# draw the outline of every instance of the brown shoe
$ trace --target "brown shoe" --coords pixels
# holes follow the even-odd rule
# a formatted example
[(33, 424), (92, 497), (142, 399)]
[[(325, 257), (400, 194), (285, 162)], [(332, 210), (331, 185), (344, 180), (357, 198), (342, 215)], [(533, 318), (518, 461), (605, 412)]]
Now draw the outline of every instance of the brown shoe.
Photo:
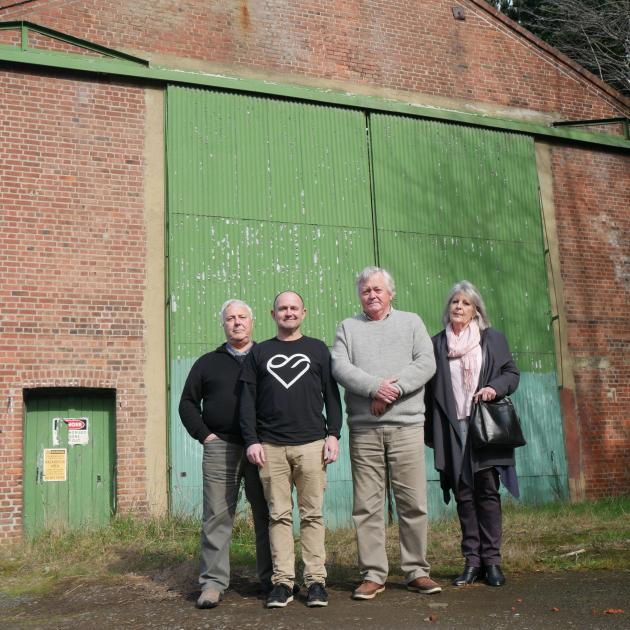
[(441, 587), (427, 576), (423, 577), (420, 577), (413, 580), (407, 584), (407, 590), (418, 592), (424, 594), (431, 594), (441, 592)]
[(355, 589), (353, 593), (352, 598), (358, 600), (366, 600), (373, 599), (377, 594), (381, 593), (385, 590), (385, 586), (369, 580), (365, 580)]

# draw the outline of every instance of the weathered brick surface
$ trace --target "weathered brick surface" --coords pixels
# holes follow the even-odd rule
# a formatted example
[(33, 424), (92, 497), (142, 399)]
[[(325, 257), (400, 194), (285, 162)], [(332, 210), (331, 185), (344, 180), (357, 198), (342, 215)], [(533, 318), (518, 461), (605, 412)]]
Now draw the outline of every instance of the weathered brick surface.
[(630, 362), (627, 357), (630, 346), (630, 313), (627, 306), (630, 295), (630, 156), (606, 152), (558, 146), (553, 152), (555, 200), (561, 261), (561, 273), (565, 288), (565, 306), (569, 329), (569, 347), (573, 359), (576, 384), (578, 425), (581, 434), (583, 470), (588, 497), (599, 497), (627, 493), (630, 489)]
[[(101, 79), (4, 68), (0, 68), (0, 370), (0, 538), (21, 532), (23, 388), (47, 386), (111, 387), (117, 389), (118, 507), (124, 510), (146, 510), (145, 441), (146, 403), (142, 380), (145, 344), (142, 311), (146, 261), (143, 199), (144, 89)], [(248, 2), (244, 0), (109, 0), (36, 0), (28, 3), (0, 0), (0, 20), (27, 20), (112, 48), (147, 56), (155, 54), (202, 61), (240, 73), (286, 77), (287, 83), (340, 81), (359, 87), (389, 88), (498, 106), (509, 114), (527, 110), (566, 119), (594, 119), (629, 115), (627, 103), (484, 9), (480, 0), (317, 0)], [(630, 491), (628, 417), (629, 323), (626, 313), (630, 287), (628, 158), (607, 150), (558, 147), (554, 152), (555, 197), (572, 358), (575, 364), (577, 409), (587, 494), (592, 497)], [(29, 41), (31, 47), (79, 52), (76, 48), (35, 34)], [(19, 44), (18, 32), (0, 31), (0, 43)], [(466, 21), (454, 20), (451, 9), (455, 3), (465, 7)]]
[[(556, 113), (562, 118), (591, 119), (621, 115), (618, 104), (569, 67), (558, 62), (483, 8), (484, 2), (435, 0), (317, 0), (252, 2), (245, 0), (179, 0), (111, 0), (103, 3), (92, 0), (43, 0), (0, 10), (1, 19), (27, 19), (113, 48), (165, 54), (212, 62), (233, 67), (271, 71), (281, 74), (347, 81), (358, 84), (391, 88)], [(466, 21), (455, 20), (451, 11), (455, 3), (465, 8)]]
[(142, 302), (145, 279), (145, 228), (143, 224), (144, 94), (137, 88), (50, 76), (0, 71), (0, 200), (0, 267), (3, 275), (0, 285), (0, 385), (2, 444), (0, 455), (0, 538), (21, 531), (21, 507), (23, 388), (50, 386), (112, 387), (117, 389), (118, 478), (130, 481), (119, 484), (118, 501), (122, 509), (145, 509), (144, 471), (145, 405), (142, 378), (144, 352)]

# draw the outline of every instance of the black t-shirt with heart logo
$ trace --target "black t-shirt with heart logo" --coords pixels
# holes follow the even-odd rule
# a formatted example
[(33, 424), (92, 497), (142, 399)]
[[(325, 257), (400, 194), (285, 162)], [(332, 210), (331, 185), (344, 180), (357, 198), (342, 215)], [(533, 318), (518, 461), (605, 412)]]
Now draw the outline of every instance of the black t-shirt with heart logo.
[[(305, 336), (293, 341), (281, 341), (275, 337), (254, 346), (245, 360), (239, 378), (241, 382), (240, 401), (240, 423), (245, 445), (263, 442), (279, 444), (303, 444), (322, 439), (329, 435), (339, 438), (342, 420), (340, 397), (338, 387), (331, 373), (331, 359), (329, 350), (322, 341)], [(322, 414), (325, 406), (326, 415)]]

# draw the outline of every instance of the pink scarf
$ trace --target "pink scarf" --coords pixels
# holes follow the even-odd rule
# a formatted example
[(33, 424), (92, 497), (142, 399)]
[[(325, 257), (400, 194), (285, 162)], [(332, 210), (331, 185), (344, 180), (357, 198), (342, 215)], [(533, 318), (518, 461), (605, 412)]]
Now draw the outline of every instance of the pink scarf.
[(477, 353), (473, 352), (476, 347), (480, 345), (480, 332), (477, 320), (473, 319), (458, 337), (454, 332), (450, 323), (446, 326), (446, 333), (449, 359), (455, 359), (459, 358), (462, 371), (462, 381), (466, 392), (470, 394), (476, 387), (480, 372), (480, 366), (477, 360)]

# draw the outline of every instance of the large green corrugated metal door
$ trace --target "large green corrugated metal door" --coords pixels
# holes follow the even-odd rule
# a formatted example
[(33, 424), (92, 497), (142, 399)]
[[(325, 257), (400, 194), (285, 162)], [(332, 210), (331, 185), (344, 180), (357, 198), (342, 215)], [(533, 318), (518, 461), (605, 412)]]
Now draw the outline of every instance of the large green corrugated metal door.
[[(186, 434), (178, 418), (177, 405), (185, 378), (195, 358), (224, 342), (218, 315), (221, 304), (231, 296), (247, 300), (256, 314), (255, 338), (261, 341), (276, 334), (269, 313), (274, 294), (291, 287), (303, 294), (309, 312), (303, 328), (306, 334), (332, 342), (337, 322), (358, 308), (353, 281), (355, 270), (375, 260), (365, 115), (361, 112), (203, 90), (169, 87), (167, 103), (167, 143), (170, 324), (169, 328), (171, 508), (176, 512), (197, 513), (201, 502), (200, 447)], [(329, 468), (329, 487), (325, 507), (329, 525), (349, 524), (351, 492), (348, 458)]]
[(30, 537), (46, 529), (79, 528), (86, 525), (107, 525), (114, 509), (115, 457), (115, 397), (113, 391), (40, 389), (29, 391), (25, 399), (26, 409), (24, 431), (24, 531)]
[[(521, 412), (529, 445), (517, 451), (517, 467), (524, 500), (546, 501), (567, 496), (566, 467), (562, 425), (555, 372), (555, 359), (544, 258), (539, 197), (533, 141), (531, 137), (387, 115), (371, 115), (370, 123), (379, 262), (394, 273), (397, 283), (397, 304), (403, 309), (421, 313), (432, 335), (441, 329), (441, 314), (447, 291), (458, 280), (466, 279), (476, 284), (484, 297), (492, 324), (506, 334), (522, 374), (519, 388), (513, 399)], [(429, 450), (430, 511), (434, 516), (443, 509)]]
[[(398, 307), (420, 312), (432, 332), (438, 332), (443, 299), (452, 282), (465, 278), (480, 286), (495, 326), (506, 332), (523, 374), (515, 399), (524, 418), (530, 445), (518, 452), (518, 466), (525, 500), (540, 501), (566, 496), (566, 470), (542, 243), (536, 171), (532, 138), (390, 115), (376, 114), (195, 89), (169, 88), (167, 106), (170, 328), (169, 332), (171, 497), (173, 511), (198, 512), (201, 500), (200, 447), (187, 436), (177, 416), (177, 406), (183, 382), (195, 358), (224, 341), (217, 314), (224, 299), (240, 297), (251, 303), (257, 316), (256, 339), (266, 339), (275, 333), (268, 313), (273, 295), (289, 287), (303, 292), (309, 312), (304, 332), (331, 342), (337, 322), (358, 310), (353, 277), (363, 266), (377, 261), (393, 271), (398, 283)], [(326, 510), (329, 526), (350, 524), (351, 489), (348, 453), (342, 448), (341, 461), (330, 468)], [(443, 511), (436, 475), (430, 471), (430, 510), (435, 517)]]

